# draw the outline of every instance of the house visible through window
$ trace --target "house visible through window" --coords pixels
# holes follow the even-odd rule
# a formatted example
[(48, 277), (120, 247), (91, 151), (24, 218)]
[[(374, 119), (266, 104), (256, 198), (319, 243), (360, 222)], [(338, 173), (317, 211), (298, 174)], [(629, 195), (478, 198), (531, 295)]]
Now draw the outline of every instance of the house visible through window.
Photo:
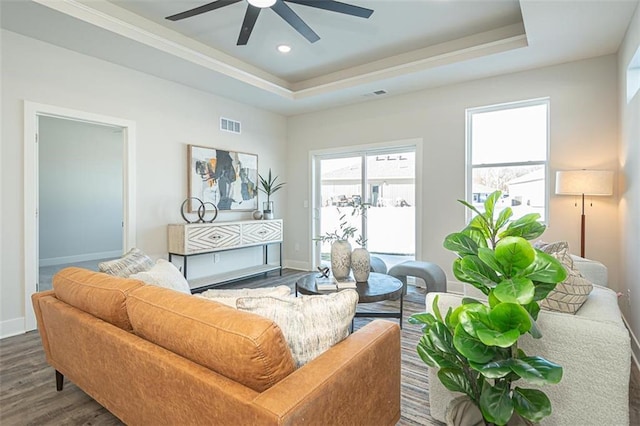
[[(416, 158), (414, 146), (392, 146), (383, 148), (318, 155), (314, 156), (316, 174), (314, 179), (318, 196), (315, 202), (314, 216), (318, 220), (315, 224), (314, 235), (324, 235), (340, 229), (340, 223), (344, 222), (357, 229), (356, 236), (362, 236), (367, 249), (375, 256), (380, 258), (390, 267), (402, 261), (415, 259), (416, 175)], [(316, 247), (316, 266), (330, 259), (330, 243), (323, 243)], [(353, 205), (359, 205), (364, 202), (368, 207), (364, 216), (354, 215)], [(358, 243), (353, 238), (351, 242), (356, 247)]]
[(511, 207), (514, 213), (512, 220), (529, 213), (539, 213), (543, 222), (547, 217), (548, 186), (547, 181), (549, 134), (549, 99), (534, 100), (469, 109), (467, 111), (467, 200), (480, 210), (484, 209), (483, 204), (489, 194), (497, 190), (502, 191), (502, 197), (498, 204), (496, 213), (507, 207)]

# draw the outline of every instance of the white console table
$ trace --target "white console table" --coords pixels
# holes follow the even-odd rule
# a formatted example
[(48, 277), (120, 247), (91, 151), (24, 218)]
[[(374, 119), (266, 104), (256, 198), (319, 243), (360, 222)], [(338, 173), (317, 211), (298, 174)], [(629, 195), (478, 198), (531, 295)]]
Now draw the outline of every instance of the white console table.
[[(168, 244), (169, 262), (175, 255), (183, 257), (183, 274), (192, 289), (198, 289), (204, 287), (212, 287), (216, 285), (273, 271), (279, 270), (282, 276), (282, 257), (283, 223), (281, 219), (275, 220), (260, 220), (208, 223), (176, 224), (168, 224)], [(189, 280), (188, 275), (188, 260), (190, 256), (240, 249), (255, 246), (263, 246), (263, 264)], [(279, 264), (268, 264), (268, 246), (272, 244), (279, 244)]]

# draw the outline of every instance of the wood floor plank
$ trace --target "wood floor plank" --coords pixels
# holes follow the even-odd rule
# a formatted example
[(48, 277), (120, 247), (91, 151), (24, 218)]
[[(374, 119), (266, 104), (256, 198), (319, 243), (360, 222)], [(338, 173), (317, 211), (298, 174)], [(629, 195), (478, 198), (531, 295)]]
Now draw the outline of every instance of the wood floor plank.
[[(101, 426), (122, 425), (120, 421), (76, 386), (65, 379), (64, 391), (56, 392), (54, 370), (46, 363), (38, 332), (29, 333), (0, 340), (0, 425), (20, 426), (25, 425), (84, 425)], [(408, 426), (443, 425), (429, 416), (427, 367), (419, 358), (415, 349), (421, 334), (419, 327), (408, 324), (407, 319), (411, 314), (424, 311), (424, 290), (410, 286), (404, 301), (404, 313), (401, 346), (402, 355), (401, 386), (401, 418), (397, 425)], [(287, 285), (293, 288), (296, 280), (304, 273), (285, 269), (282, 277), (274, 273), (265, 278), (255, 278), (223, 286), (218, 288), (253, 288), (269, 286)], [(630, 407), (631, 425), (640, 425), (640, 389), (637, 370), (634, 365), (630, 389)], [(389, 301), (363, 306), (363, 310), (398, 311), (398, 301)], [(356, 330), (372, 320), (358, 317), (355, 321)]]

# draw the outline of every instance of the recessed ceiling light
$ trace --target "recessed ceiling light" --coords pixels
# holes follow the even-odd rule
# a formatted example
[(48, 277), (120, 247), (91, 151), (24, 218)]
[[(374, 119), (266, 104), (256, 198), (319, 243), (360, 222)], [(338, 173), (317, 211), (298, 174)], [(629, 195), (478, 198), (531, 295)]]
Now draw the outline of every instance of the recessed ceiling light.
[(283, 44), (277, 46), (277, 50), (282, 53), (288, 53), (291, 51), (291, 47), (288, 45)]
[(249, 4), (253, 5), (253, 6), (261, 8), (265, 8), (273, 6), (276, 2), (276, 0), (248, 0)]

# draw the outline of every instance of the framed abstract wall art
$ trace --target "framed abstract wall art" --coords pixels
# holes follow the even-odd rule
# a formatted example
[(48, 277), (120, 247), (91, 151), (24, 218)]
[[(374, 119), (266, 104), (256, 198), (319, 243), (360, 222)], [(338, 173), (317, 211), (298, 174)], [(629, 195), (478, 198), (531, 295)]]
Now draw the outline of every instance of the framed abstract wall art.
[[(212, 203), (221, 211), (252, 211), (258, 209), (258, 155), (224, 150), (204, 146), (188, 145), (188, 191), (189, 197), (195, 197), (206, 203)], [(189, 207), (189, 212), (196, 212), (200, 204), (195, 200)]]

